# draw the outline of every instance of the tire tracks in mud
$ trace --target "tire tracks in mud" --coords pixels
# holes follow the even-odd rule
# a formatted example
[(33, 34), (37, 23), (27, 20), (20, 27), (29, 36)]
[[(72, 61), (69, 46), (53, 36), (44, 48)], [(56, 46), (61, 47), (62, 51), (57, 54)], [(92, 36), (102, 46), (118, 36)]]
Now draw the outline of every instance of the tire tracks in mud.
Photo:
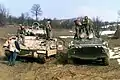
[[(101, 70), (97, 70), (98, 68), (95, 66), (84, 66), (78, 65), (80, 66), (72, 65), (67, 65), (60, 67), (56, 66), (58, 65), (53, 64), (53, 65), (49, 63), (42, 64), (32, 63), (21, 63), (16, 65), (15, 64), (15, 68), (13, 67), (14, 68), (12, 72), (15, 71), (17, 72), (12, 73), (17, 76), (13, 79), (16, 80), (22, 80), (22, 78), (26, 76), (26, 74), (31, 72), (31, 71), (35, 72), (33, 74), (35, 78), (32, 80), (40, 80), (40, 78), (41, 76), (41, 79), (45, 79), (45, 76), (48, 74), (49, 74), (47, 78), (46, 79), (47, 80), (51, 80), (49, 79), (56, 80), (60, 80), (62, 78), (63, 80), (64, 76), (65, 78), (68, 77), (72, 78), (70, 80), (77, 78), (78, 79), (80, 75), (80, 78), (81, 80), (84, 79), (82, 80), (87, 79), (109, 79), (109, 80), (113, 79), (109, 77), (111, 76), (107, 76), (107, 73), (112, 72), (110, 71), (116, 72), (114, 71), (119, 70), (119, 66), (111, 65), (107, 67), (99, 66), (97, 66), (101, 68), (99, 69)], [(115, 74), (116, 77), (114, 78), (118, 78), (120, 76)], [(105, 73), (105, 77), (104, 75)], [(17, 70), (18, 69), (20, 70)]]
[[(86, 79), (87, 77), (89, 77), (89, 79), (99, 78), (99, 79), (108, 79), (109, 77), (107, 78), (107, 76), (105, 77), (105, 76), (99, 76), (102, 75), (102, 73), (105, 73), (105, 74), (111, 72), (111, 71), (119, 70), (119, 66), (116, 66), (114, 65), (112, 66), (111, 64), (110, 66), (104, 68), (103, 66), (99, 66), (99, 67), (102, 67), (104, 70), (101, 69), (100, 70), (97, 70), (97, 68), (95, 68), (95, 66), (89, 67), (89, 66), (82, 66), (87, 68), (85, 68), (86, 70), (89, 70), (93, 72), (95, 71), (95, 74), (91, 74), (91, 73), (84, 73), (84, 72), (81, 72), (80, 75), (84, 75), (84, 77), (82, 77), (81, 79)], [(63, 71), (60, 69), (60, 73), (59, 70), (56, 69), (57, 73), (56, 75), (63, 75), (64, 72), (66, 73), (67, 72), (68, 74), (71, 75), (71, 78), (74, 78), (77, 75), (74, 70), (74, 72), (73, 71), (71, 71), (70, 66), (68, 66), (68, 69), (66, 70), (63, 68), (63, 70), (65, 70), (65, 71)], [(38, 67), (37, 69), (35, 69), (35, 75), (36, 75), (36, 79), (35, 80), (39, 80), (39, 78), (38, 75), (40, 72), (46, 71), (46, 68), (48, 68), (49, 66), (46, 67), (47, 64), (43, 66)], [(52, 77), (53, 79), (56, 79), (59, 80), (60, 78), (57, 76)], [(73, 67), (73, 70), (75, 69), (74, 65), (72, 66)], [(81, 65), (78, 67), (81, 68)], [(100, 72), (100, 74), (96, 74)], [(94, 70), (94, 67), (96, 70)], [(83, 69), (84, 70), (84, 68)], [(39, 71), (41, 71), (39, 72)], [(97, 72), (97, 71), (99, 71)], [(55, 68), (54, 68), (55, 69)], [(98, 68), (99, 69), (99, 68)], [(49, 69), (48, 69), (49, 70)], [(92, 70), (93, 70), (93, 71)], [(53, 71), (54, 72), (54, 71)]]
[[(44, 66), (40, 67), (42, 66), (39, 67), (33, 71), (36, 71), (34, 72), (35, 78), (34, 80), (39, 80), (38, 73), (39, 75), (39, 70), (42, 68), (46, 69), (45, 68)], [(41, 70), (41, 72), (43, 71), (45, 70)]]
[(18, 63), (20, 64), (16, 64), (14, 68), (13, 66), (14, 69), (13, 70), (14, 80), (20, 80), (25, 77), (23, 76), (28, 73), (30, 71), (31, 71), (34, 63), (26, 63), (28, 64), (24, 63)]

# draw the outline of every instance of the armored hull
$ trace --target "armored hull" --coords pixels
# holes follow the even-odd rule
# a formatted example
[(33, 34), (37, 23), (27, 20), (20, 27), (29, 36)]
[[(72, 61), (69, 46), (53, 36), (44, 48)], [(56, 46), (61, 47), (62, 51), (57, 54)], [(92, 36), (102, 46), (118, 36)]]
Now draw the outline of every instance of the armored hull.
[[(63, 47), (61, 43), (61, 45), (57, 44), (60, 42), (56, 40), (58, 39), (57, 38), (53, 38), (49, 40), (46, 39), (46, 31), (38, 25), (40, 24), (38, 23), (37, 22), (37, 27), (33, 25), (32, 28), (25, 29), (26, 33), (24, 36), (24, 38), (18, 37), (20, 38), (16, 37), (16, 41), (17, 40), (19, 44), (21, 49), (19, 55), (22, 56), (30, 56), (36, 58), (38, 58), (38, 61), (42, 62), (41, 61), (44, 63), (48, 57), (52, 56), (57, 54), (58, 51), (63, 51), (58, 48), (61, 48), (61, 46)], [(8, 53), (9, 50), (6, 48), (6, 51), (5, 49), (6, 53), (4, 54)], [(5, 46), (7, 47), (9, 45)]]
[(76, 58), (88, 60), (102, 60), (104, 64), (104, 65), (108, 65), (109, 63), (109, 55), (108, 51), (109, 53), (108, 48), (108, 43), (103, 41), (101, 38), (92, 38), (94, 39), (89, 39), (75, 40), (71, 41), (71, 43), (69, 45), (68, 56), (69, 60), (72, 58)]

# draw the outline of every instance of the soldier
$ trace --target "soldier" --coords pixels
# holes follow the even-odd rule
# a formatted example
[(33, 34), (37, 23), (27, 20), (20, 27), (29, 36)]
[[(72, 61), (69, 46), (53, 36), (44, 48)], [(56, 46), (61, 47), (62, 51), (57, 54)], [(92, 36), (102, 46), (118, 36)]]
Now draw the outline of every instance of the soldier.
[(90, 31), (92, 31), (92, 21), (87, 17), (89, 16), (85, 16), (82, 21), (82, 25), (84, 28), (86, 32), (88, 38)]
[(89, 25), (88, 23), (89, 27), (89, 32), (92, 33), (93, 33), (93, 27), (94, 25), (91, 19), (89, 19)]
[(25, 30), (24, 26), (21, 25), (23, 24), (20, 24), (18, 30), (17, 31), (18, 41), (19, 41), (21, 37), (22, 41), (23, 46), (24, 44), (24, 40)]
[(51, 34), (52, 36), (51, 31), (51, 22), (52, 21), (48, 20), (46, 26), (46, 34), (47, 40), (50, 40), (51, 38)]
[(75, 29), (76, 33), (75, 34), (74, 39), (79, 39), (81, 37), (79, 36), (81, 33), (81, 29), (82, 29), (80, 20), (78, 19), (74, 21), (75, 25)]

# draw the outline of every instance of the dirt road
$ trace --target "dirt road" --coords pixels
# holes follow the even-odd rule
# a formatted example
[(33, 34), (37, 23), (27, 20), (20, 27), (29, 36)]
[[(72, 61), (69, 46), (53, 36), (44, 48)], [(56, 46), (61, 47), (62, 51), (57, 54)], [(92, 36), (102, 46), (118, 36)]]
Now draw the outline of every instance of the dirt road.
[(110, 65), (111, 66), (102, 66), (94, 64), (90, 62), (90, 63), (87, 62), (84, 64), (71, 65), (67, 64), (66, 65), (58, 64), (57, 65), (53, 63), (40, 64), (33, 62), (35, 63), (31, 63), (29, 62), (30, 63), (17, 62), (17, 64), (13, 67), (7, 66), (5, 61), (1, 61), (0, 64), (0, 80), (119, 80), (120, 78), (119, 73), (120, 75), (120, 67), (117, 62), (116, 60), (111, 60)]

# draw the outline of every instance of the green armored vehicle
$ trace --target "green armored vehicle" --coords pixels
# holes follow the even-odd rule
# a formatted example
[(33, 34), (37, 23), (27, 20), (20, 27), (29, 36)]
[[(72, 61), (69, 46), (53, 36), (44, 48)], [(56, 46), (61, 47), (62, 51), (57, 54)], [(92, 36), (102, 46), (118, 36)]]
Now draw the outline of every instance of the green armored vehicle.
[(74, 62), (72, 61), (76, 58), (84, 60), (94, 60), (98, 61), (96, 60), (101, 60), (104, 65), (109, 65), (109, 56), (108, 43), (104, 41), (100, 38), (97, 38), (92, 32), (91, 36), (92, 34), (92, 37), (88, 39), (83, 37), (79, 40), (74, 40), (69, 43), (68, 58), (68, 63)]

